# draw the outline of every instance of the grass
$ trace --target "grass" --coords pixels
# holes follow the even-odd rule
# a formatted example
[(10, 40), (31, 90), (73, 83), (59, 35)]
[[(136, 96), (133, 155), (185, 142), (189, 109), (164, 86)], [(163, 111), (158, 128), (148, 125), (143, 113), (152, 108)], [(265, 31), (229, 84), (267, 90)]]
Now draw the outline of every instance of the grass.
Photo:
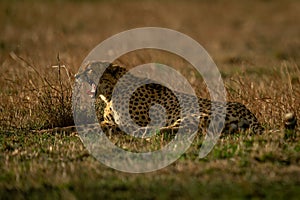
[[(295, 0), (281, 1), (259, 1), (243, 2), (231, 0), (226, 3), (219, 1), (191, 1), (187, 2), (175, 1), (152, 2), (148, 1), (88, 1), (60, 1), (0, 2), (0, 26), (3, 27), (0, 36), (0, 71), (2, 75), (0, 84), (0, 199), (66, 199), (99, 198), (122, 199), (193, 199), (197, 198), (270, 199), (297, 199), (300, 194), (300, 145), (299, 128), (294, 131), (286, 132), (282, 130), (282, 120), (285, 113), (293, 112), (300, 117), (300, 95), (299, 28), (297, 20), (299, 16), (299, 2)], [(252, 111), (269, 131), (265, 134), (251, 136), (243, 133), (222, 136), (210, 154), (203, 159), (198, 159), (198, 152), (203, 138), (199, 135), (185, 154), (173, 164), (161, 170), (145, 174), (130, 174), (116, 171), (100, 163), (91, 156), (85, 148), (74, 130), (68, 129), (51, 129), (57, 127), (68, 127), (73, 125), (71, 105), (73, 78), (86, 54), (99, 42), (116, 33), (132, 28), (143, 26), (159, 26), (171, 28), (187, 34), (201, 43), (211, 55), (219, 67), (226, 87), (229, 100), (243, 103)], [(183, 60), (173, 55), (156, 51), (141, 51), (127, 54), (118, 59), (118, 63), (131, 67), (144, 62), (157, 61), (173, 66), (187, 77), (200, 96), (209, 97), (201, 77)], [(154, 140), (138, 143), (132, 138), (111, 138), (121, 147), (132, 150), (145, 150), (145, 146), (156, 150), (167, 142), (165, 135), (158, 135)]]
[[(242, 198), (283, 197), (281, 198), (296, 197), (299, 193), (299, 175), (298, 166), (300, 158), (299, 149), (299, 140), (288, 141), (283, 139), (282, 135), (278, 134), (272, 137), (260, 136), (227, 136), (221, 139), (206, 159), (197, 160), (197, 146), (192, 146), (187, 153), (175, 163), (165, 169), (147, 174), (128, 174), (115, 171), (104, 166), (90, 156), (76, 135), (45, 133), (41, 134), (33, 133), (26, 133), (22, 132), (14, 132), (14, 136), (7, 134), (1, 134), (1, 151), (4, 155), (1, 164), (2, 171), (1, 176), (1, 195), (19, 198), (26, 196), (39, 198), (46, 195), (47, 198), (71, 198), (75, 196), (79, 198), (90, 197), (129, 198), (134, 197), (138, 199), (170, 198), (174, 197), (181, 198), (190, 198), (198, 196), (205, 198), (229, 197)], [(142, 192), (136, 193), (137, 190)]]

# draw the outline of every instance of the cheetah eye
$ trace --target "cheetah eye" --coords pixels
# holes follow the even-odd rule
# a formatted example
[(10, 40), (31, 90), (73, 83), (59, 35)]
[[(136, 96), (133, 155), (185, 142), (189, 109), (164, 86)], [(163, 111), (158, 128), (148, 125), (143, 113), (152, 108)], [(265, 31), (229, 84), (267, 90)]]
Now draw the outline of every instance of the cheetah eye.
[(88, 81), (89, 85), (93, 86), (91, 85), (95, 85), (94, 81), (93, 81), (89, 79), (87, 79), (87, 83)]

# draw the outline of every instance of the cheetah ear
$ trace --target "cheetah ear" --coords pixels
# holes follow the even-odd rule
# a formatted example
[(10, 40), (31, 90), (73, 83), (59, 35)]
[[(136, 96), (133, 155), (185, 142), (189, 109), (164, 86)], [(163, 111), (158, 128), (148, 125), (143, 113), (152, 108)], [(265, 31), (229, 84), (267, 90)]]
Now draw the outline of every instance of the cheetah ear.
[(109, 103), (106, 98), (106, 97), (101, 94), (99, 95), (102, 100), (107, 104)]

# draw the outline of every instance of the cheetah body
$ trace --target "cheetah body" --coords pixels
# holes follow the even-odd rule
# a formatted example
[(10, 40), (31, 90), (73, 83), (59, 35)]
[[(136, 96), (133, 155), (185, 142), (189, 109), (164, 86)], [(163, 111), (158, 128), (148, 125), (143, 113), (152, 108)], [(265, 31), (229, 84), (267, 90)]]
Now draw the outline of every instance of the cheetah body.
[[(199, 97), (181, 92), (173, 91), (162, 85), (154, 82), (146, 78), (141, 78), (131, 74), (125, 68), (105, 62), (90, 62), (81, 72), (76, 75), (76, 79), (80, 79), (94, 86), (97, 85), (94, 95), (95, 99), (101, 98), (105, 102), (105, 106), (101, 125), (106, 127), (121, 127), (125, 128), (126, 132), (133, 132), (138, 130), (142, 130), (146, 127), (153, 127), (161, 129), (178, 129), (179, 126), (191, 127), (206, 131), (213, 117), (214, 124), (218, 130), (224, 133), (231, 133), (243, 130), (249, 130), (254, 133), (263, 133), (263, 128), (253, 113), (242, 104), (237, 102), (215, 102)], [(139, 86), (134, 84), (143, 81), (143, 85)], [(127, 87), (131, 92), (123, 89)], [(121, 86), (119, 90), (115, 85)], [(224, 121), (221, 120), (224, 115)], [(128, 124), (134, 124), (129, 127)]]

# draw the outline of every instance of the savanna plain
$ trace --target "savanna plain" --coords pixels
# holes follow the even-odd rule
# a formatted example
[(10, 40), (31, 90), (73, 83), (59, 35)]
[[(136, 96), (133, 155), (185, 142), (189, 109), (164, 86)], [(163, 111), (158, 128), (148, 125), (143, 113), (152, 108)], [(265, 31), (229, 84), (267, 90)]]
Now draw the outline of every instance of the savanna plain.
[[(37, 1), (39, 0), (17, 1), (2, 0), (0, 4), (0, 142), (0, 199), (176, 199), (300, 199), (300, 129), (285, 131), (283, 125), (283, 119), (286, 113), (291, 112), (300, 117), (300, 2), (296, 0), (281, 1), (277, 0), (180, 1), (120, 0), (87, 1), (73, 0)], [(129, 29), (148, 26), (165, 27), (181, 32), (193, 38), (203, 46), (214, 60), (221, 74), (226, 88), (228, 100), (243, 103), (255, 114), (266, 130), (263, 135), (255, 135), (243, 132), (232, 134), (222, 135), (213, 149), (204, 159), (198, 159), (198, 153), (204, 137), (199, 134), (189, 149), (176, 162), (160, 170), (143, 174), (133, 174), (116, 171), (102, 164), (90, 155), (82, 143), (75, 129), (72, 114), (72, 90), (74, 83), (74, 78), (83, 60), (96, 45), (110, 36)], [(183, 58), (160, 51), (147, 50), (128, 53), (115, 62), (129, 68), (144, 63), (151, 62), (164, 63), (174, 67), (189, 80), (196, 93), (206, 98), (210, 97), (202, 79)], [(114, 135), (113, 142), (125, 149), (131, 149), (132, 140), (119, 138)], [(158, 140), (152, 140), (153, 144), (145, 142), (147, 146), (163, 147), (164, 136), (158, 136)]]

